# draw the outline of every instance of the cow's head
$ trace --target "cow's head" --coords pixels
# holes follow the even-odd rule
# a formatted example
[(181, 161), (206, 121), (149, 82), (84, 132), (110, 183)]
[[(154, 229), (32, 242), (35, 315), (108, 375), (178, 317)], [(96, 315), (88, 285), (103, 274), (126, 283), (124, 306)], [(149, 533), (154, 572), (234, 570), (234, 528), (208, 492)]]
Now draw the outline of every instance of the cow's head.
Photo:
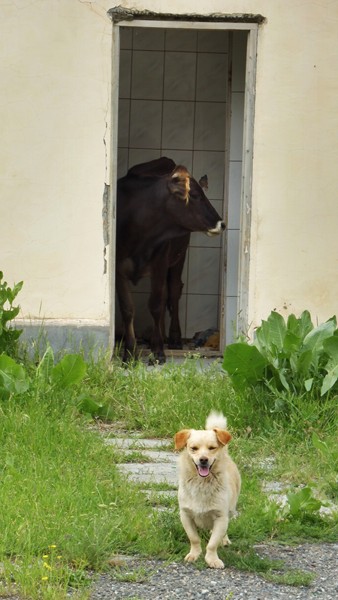
[(199, 231), (207, 233), (209, 235), (216, 235), (222, 232), (225, 228), (225, 224), (204, 193), (203, 188), (207, 188), (207, 176), (203, 176), (199, 183), (190, 175), (186, 167), (180, 165), (176, 167), (168, 177), (168, 186), (171, 196), (176, 200), (172, 206), (176, 216), (176, 221), (183, 227), (190, 231)]

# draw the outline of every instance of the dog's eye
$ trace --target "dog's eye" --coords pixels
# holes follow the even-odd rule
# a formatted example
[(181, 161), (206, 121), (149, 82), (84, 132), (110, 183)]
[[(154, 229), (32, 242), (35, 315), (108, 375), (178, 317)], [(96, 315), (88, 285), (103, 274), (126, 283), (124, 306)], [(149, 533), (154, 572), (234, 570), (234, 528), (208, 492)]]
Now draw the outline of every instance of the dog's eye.
[(211, 450), (215, 450), (217, 448), (214, 446), (209, 446), (208, 448), (211, 452)]
[(191, 451), (193, 451), (194, 452), (198, 450), (198, 447), (194, 446), (192, 448), (191, 446)]

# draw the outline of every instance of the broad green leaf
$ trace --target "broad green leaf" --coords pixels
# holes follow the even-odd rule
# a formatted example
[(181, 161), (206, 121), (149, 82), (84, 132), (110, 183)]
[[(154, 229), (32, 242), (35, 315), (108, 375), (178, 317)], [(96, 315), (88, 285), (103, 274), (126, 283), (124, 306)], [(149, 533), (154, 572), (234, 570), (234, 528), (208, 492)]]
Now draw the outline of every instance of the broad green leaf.
[(304, 381), (304, 386), (306, 390), (307, 391), (309, 392), (312, 388), (313, 383), (314, 379), (315, 378), (310, 378)]
[(21, 290), (23, 286), (23, 281), (18, 282), (20, 283), (15, 284), (12, 290), (11, 289), (13, 301)]
[(305, 377), (310, 374), (310, 369), (312, 362), (312, 350), (304, 350), (300, 354), (294, 353), (290, 358), (290, 364), (293, 374), (301, 377)]
[(62, 388), (67, 388), (82, 381), (86, 373), (86, 364), (81, 356), (76, 354), (70, 354), (63, 357), (63, 359), (52, 369), (51, 376), (52, 382), (58, 385)]
[(95, 416), (99, 415), (100, 412), (103, 406), (103, 405), (98, 403), (94, 398), (85, 393), (80, 395), (79, 400), (79, 410), (84, 413), (90, 414), (91, 416)]
[(323, 341), (323, 347), (325, 351), (336, 363), (338, 366), (338, 337), (335, 335), (331, 336), (333, 337), (329, 337)]
[(11, 358), (5, 354), (0, 355), (0, 387), (4, 388), (8, 392), (11, 394), (19, 394), (25, 392), (29, 387), (29, 381), (25, 370), (22, 366), (18, 364)]
[(313, 497), (311, 487), (304, 487), (299, 491), (295, 493), (289, 493), (287, 496), (288, 501), (291, 515), (296, 517), (301, 515), (301, 513), (305, 512), (309, 512), (311, 513), (317, 511), (321, 508), (322, 504), (320, 501)]
[(303, 340), (308, 333), (313, 329), (313, 326), (310, 313), (308, 311), (304, 311), (298, 319), (294, 314), (289, 314), (287, 321), (287, 331), (294, 334), (302, 340)]
[(285, 335), (283, 347), (284, 352), (287, 357), (290, 358), (292, 354), (296, 352), (300, 347), (302, 342), (301, 338), (296, 335), (296, 334), (292, 332), (287, 330)]
[(315, 354), (320, 353), (323, 349), (323, 343), (326, 338), (332, 337), (336, 328), (334, 320), (329, 320), (319, 326), (308, 333), (304, 339), (304, 343), (303, 345), (304, 349), (309, 349)]
[(261, 351), (266, 350), (266, 355), (276, 357), (277, 354), (282, 351), (286, 332), (286, 325), (283, 316), (273, 310), (266, 321), (263, 320), (261, 326), (256, 329), (256, 338), (257, 342), (256, 345)]
[(20, 309), (19, 307), (15, 307), (8, 310), (4, 310), (2, 314), (2, 321), (3, 323), (7, 323), (9, 321), (14, 319), (19, 313)]
[(290, 390), (290, 387), (288, 382), (286, 378), (282, 369), (279, 369), (278, 371), (278, 375), (281, 382), (284, 388), (288, 391)]
[(223, 368), (227, 371), (231, 378), (234, 386), (238, 389), (242, 389), (250, 385), (254, 385), (261, 380), (264, 374), (264, 370), (267, 365), (267, 361), (266, 360), (255, 346), (244, 343), (237, 343), (227, 346), (224, 353)]
[(323, 345), (324, 351), (328, 354), (330, 358), (325, 366), (325, 370), (328, 372), (324, 379), (321, 389), (321, 397), (334, 386), (338, 379), (338, 338), (334, 335), (328, 338), (323, 341)]
[(324, 378), (321, 388), (321, 396), (322, 396), (326, 393), (334, 386), (338, 379), (338, 364), (332, 359), (330, 359), (325, 367), (325, 370), (327, 370), (327, 374)]

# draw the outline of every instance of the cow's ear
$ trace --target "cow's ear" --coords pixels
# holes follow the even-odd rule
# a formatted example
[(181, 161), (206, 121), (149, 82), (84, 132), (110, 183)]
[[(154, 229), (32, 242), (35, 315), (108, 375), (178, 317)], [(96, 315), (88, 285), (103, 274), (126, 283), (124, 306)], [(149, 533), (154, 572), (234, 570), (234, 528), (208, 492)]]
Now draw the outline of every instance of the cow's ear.
[(168, 184), (171, 193), (177, 196), (183, 200), (187, 203), (189, 199), (190, 185), (190, 176), (188, 170), (183, 166), (177, 166), (171, 175)]
[(180, 450), (186, 446), (188, 438), (190, 437), (190, 430), (184, 429), (186, 430), (182, 430), (175, 434), (174, 439), (175, 444), (175, 448), (176, 450)]
[(204, 190), (208, 190), (208, 179), (207, 175), (205, 175), (199, 180), (199, 184)]

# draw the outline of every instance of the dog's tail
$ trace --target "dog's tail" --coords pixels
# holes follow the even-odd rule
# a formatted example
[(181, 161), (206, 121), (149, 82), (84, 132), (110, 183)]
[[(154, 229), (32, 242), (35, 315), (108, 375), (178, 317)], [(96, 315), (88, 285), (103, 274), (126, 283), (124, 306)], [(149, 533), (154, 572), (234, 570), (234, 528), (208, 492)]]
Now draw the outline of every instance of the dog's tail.
[(219, 429), (226, 430), (227, 426), (227, 420), (226, 418), (221, 412), (211, 411), (206, 421), (206, 429), (215, 429), (215, 428)]

